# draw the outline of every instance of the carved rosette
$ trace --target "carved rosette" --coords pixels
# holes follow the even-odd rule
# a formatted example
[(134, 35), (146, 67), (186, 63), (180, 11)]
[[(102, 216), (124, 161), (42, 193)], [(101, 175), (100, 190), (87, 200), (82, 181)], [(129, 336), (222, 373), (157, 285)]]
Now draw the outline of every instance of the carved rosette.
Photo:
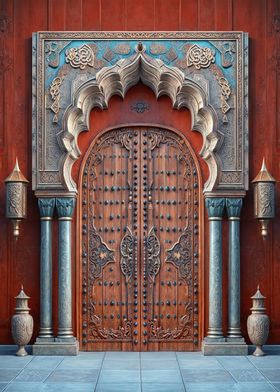
[(82, 71), (87, 66), (93, 67), (94, 63), (94, 53), (92, 49), (87, 45), (85, 44), (77, 48), (71, 48), (66, 50), (66, 63), (70, 63), (70, 65), (74, 68), (80, 68)]
[(214, 50), (207, 47), (201, 47), (195, 44), (188, 50), (186, 58), (187, 58), (187, 65), (188, 67), (193, 66), (198, 70), (202, 68), (207, 68), (213, 63), (215, 63), (215, 52)]
[(153, 282), (155, 279), (155, 277), (158, 273), (160, 269), (161, 264), (160, 257), (160, 243), (155, 233), (154, 228), (152, 228), (149, 232), (147, 238), (146, 237), (147, 266), (147, 272), (149, 277)]

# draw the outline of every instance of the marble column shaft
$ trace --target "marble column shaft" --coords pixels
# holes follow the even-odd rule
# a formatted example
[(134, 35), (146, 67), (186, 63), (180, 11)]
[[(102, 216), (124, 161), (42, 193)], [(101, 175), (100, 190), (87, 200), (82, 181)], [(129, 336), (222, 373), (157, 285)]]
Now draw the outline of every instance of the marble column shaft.
[(41, 237), (40, 260), (40, 328), (39, 335), (37, 340), (54, 341), (52, 321), (52, 220), (55, 204), (55, 198), (40, 198), (38, 201), (41, 219)]
[(224, 341), (222, 329), (222, 218), (225, 205), (225, 198), (206, 198), (205, 203), (208, 211), (209, 221), (210, 242), (209, 257), (209, 323), (208, 334), (206, 340)]
[(241, 334), (240, 323), (240, 216), (242, 205), (242, 198), (228, 198), (226, 201), (226, 206), (229, 223), (229, 263), (228, 272), (229, 270), (228, 281), (229, 286), (228, 295), (228, 333), (227, 335), (228, 339), (243, 339)]
[(71, 224), (72, 216), (75, 205), (75, 198), (56, 198), (56, 205), (59, 222), (59, 253), (58, 290), (58, 333), (56, 341), (68, 341), (74, 340), (72, 328), (72, 289), (71, 266)]

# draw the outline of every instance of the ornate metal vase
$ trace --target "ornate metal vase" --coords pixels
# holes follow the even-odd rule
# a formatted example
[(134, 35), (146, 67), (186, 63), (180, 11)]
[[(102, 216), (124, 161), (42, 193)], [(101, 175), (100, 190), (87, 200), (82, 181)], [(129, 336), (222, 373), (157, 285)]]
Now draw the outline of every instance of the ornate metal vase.
[(265, 297), (261, 293), (258, 286), (257, 292), (251, 298), (253, 301), (253, 305), (251, 309), (252, 313), (248, 318), (247, 323), (248, 334), (251, 341), (256, 346), (256, 350), (254, 351), (253, 355), (258, 356), (262, 356), (266, 354), (262, 351), (262, 347), (266, 342), (268, 337), (269, 331), (269, 317), (265, 313), (266, 308), (264, 307), (264, 303)]
[(28, 301), (29, 297), (25, 294), (22, 286), (20, 293), (15, 297), (16, 301), (15, 313), (11, 321), (11, 326), (13, 339), (15, 343), (19, 346), (19, 348), (16, 354), (18, 356), (24, 356), (28, 355), (25, 349), (25, 345), (27, 345), (32, 337), (33, 329), (33, 319), (29, 312), (30, 308), (28, 306)]

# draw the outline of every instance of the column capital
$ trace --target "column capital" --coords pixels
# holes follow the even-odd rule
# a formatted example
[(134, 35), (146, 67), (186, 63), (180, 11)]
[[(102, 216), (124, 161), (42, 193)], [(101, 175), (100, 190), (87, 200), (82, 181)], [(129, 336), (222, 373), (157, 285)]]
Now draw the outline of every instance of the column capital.
[(55, 198), (39, 198), (38, 200), (38, 204), (41, 218), (52, 218), (53, 216), (55, 205)]
[(208, 211), (208, 214), (209, 218), (222, 218), (225, 206), (225, 198), (218, 198), (214, 197), (216, 198), (206, 198), (205, 200), (205, 204)]
[(59, 219), (66, 220), (68, 220), (72, 218), (73, 210), (74, 212), (75, 202), (75, 198), (67, 197), (63, 197), (65, 198), (56, 198), (56, 207)]
[(226, 208), (228, 217), (230, 217), (239, 218), (241, 213), (242, 204), (243, 202), (242, 198), (227, 198), (226, 201)]

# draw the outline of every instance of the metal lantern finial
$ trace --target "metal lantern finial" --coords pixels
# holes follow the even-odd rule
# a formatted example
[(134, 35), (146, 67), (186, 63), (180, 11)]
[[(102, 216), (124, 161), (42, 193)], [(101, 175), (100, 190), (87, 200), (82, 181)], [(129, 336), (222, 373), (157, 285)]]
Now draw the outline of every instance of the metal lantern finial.
[(262, 166), (260, 171), (252, 182), (254, 185), (254, 212), (255, 216), (261, 223), (261, 233), (264, 239), (268, 234), (268, 226), (269, 220), (275, 217), (275, 180), (272, 176), (267, 169), (264, 157), (263, 159)]
[(26, 218), (27, 189), (27, 185), (28, 181), (24, 176), (20, 170), (17, 157), (14, 169), (6, 179), (5, 181), (6, 187), (6, 217), (12, 220), (13, 226), (13, 233), (16, 238), (19, 236), (19, 224), (22, 219)]

